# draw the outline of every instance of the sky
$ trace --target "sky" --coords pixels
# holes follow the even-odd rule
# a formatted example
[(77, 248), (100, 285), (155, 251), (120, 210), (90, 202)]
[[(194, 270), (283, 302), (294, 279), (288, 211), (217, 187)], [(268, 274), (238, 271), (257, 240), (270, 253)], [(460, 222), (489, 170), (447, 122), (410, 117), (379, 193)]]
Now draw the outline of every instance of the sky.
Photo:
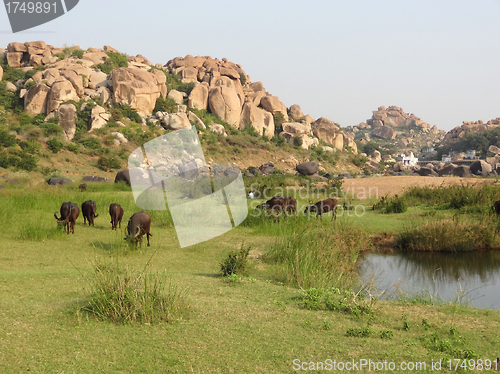
[(197, 55), (225, 58), (241, 65), (253, 82), (261, 81), (268, 92), (277, 97), (288, 107), (299, 103), (304, 114), (309, 114), (314, 118), (325, 117), (344, 127), (366, 121), (379, 106), (398, 106), (408, 113), (413, 113), (431, 125), (447, 131), (467, 121), (488, 120), (500, 117), (500, 0), (418, 0), (355, 0), (265, 1), (239, 2), (219, 0), (174, 2), (151, 0), (109, 0), (105, 1), (81, 0), (70, 12), (50, 22), (22, 32), (12, 33), (6, 11), (0, 8), (0, 47), (6, 48), (8, 43), (41, 40), (57, 47), (78, 45), (83, 49), (108, 45), (130, 55), (142, 54), (154, 63), (165, 63), (176, 56)]

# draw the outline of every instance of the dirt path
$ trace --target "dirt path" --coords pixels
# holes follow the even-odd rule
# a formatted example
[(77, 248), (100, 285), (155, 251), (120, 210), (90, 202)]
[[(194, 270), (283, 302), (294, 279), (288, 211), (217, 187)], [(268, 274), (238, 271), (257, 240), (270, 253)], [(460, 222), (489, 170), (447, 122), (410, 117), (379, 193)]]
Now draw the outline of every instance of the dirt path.
[(397, 194), (401, 195), (405, 188), (413, 186), (437, 186), (442, 185), (447, 186), (457, 184), (477, 184), (481, 185), (485, 183), (497, 183), (496, 179), (471, 178), (447, 177), (426, 177), (404, 176), (385, 176), (383, 177), (359, 178), (345, 179), (342, 187), (344, 192), (348, 198), (356, 197), (360, 199), (373, 198), (379, 198), (386, 195), (393, 196)]

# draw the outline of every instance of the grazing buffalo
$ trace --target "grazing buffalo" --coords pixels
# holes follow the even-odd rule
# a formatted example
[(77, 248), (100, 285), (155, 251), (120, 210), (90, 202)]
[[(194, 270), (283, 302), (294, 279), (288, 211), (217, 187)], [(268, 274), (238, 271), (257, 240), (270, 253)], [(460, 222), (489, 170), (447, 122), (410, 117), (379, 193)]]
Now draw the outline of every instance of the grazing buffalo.
[(289, 213), (289, 212), (297, 214), (297, 201), (292, 197), (287, 197), (277, 196), (267, 201), (261, 205), (263, 208), (267, 208), (274, 212), (278, 213), (274, 215), (278, 215), (283, 212)]
[(54, 217), (55, 217), (58, 223), (64, 223), (64, 228), (67, 229), (67, 234), (69, 234), (70, 229), (74, 235), (74, 228), (76, 220), (79, 215), (79, 209), (78, 204), (70, 202), (65, 202), (61, 205), (60, 212), (61, 218), (57, 218), (57, 212), (54, 213)]
[(119, 204), (115, 203), (111, 203), (109, 209), (109, 213), (111, 217), (112, 230), (117, 230), (117, 226), (118, 224), (120, 229), (121, 227), (121, 223), (124, 212), (122, 207)]
[(499, 200), (495, 201), (495, 202), (493, 207), (497, 215), (500, 215), (500, 200)]
[(320, 215), (322, 220), (322, 217), (323, 213), (333, 212), (332, 215), (332, 220), (336, 218), (337, 200), (333, 198), (331, 198), (324, 200), (320, 201), (313, 205), (306, 207), (304, 213), (307, 213), (316, 212), (316, 218)]
[(96, 202), (91, 200), (89, 200), (82, 203), (81, 209), (82, 207), (82, 212), (84, 219), (84, 225), (85, 225), (87, 219), (89, 226), (94, 226), (94, 218), (98, 217), (98, 213), (96, 216)]
[(82, 192), (87, 189), (87, 184), (83, 183), (79, 185), (80, 192), (81, 190)]
[(132, 215), (128, 222), (127, 229), (127, 237), (124, 239), (135, 245), (139, 241), (142, 248), (142, 236), (146, 233), (148, 245), (146, 246), (150, 246), (149, 239), (152, 235), (150, 232), (151, 219), (150, 214), (144, 211), (136, 213)]

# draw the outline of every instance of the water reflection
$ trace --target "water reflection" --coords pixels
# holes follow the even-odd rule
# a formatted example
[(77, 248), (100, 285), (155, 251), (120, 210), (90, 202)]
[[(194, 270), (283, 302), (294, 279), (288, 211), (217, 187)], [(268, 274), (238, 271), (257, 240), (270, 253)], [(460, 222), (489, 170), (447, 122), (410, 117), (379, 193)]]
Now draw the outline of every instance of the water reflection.
[(453, 301), (458, 298), (463, 301), (468, 301), (471, 305), (482, 308), (500, 309), (500, 251), (495, 251), (480, 253), (409, 253), (383, 254), (369, 254), (362, 258), (359, 268), (359, 273), (362, 279), (366, 281), (375, 275), (378, 288), (386, 290), (388, 295), (394, 295), (396, 290), (413, 293), (427, 291), (433, 295), (437, 295), (448, 301)]

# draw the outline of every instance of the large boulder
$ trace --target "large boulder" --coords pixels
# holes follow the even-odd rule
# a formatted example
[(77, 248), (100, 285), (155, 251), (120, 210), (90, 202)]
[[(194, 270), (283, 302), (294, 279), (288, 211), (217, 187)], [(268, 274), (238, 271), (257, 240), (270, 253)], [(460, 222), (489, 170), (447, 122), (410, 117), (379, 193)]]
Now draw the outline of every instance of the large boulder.
[(47, 101), (48, 95), (51, 89), (43, 83), (39, 83), (32, 87), (24, 96), (24, 105), (26, 113), (31, 116), (35, 116), (42, 113), (47, 113)]
[(262, 164), (259, 168), (259, 172), (263, 175), (268, 175), (274, 172), (275, 171), (274, 164), (273, 162), (267, 162), (269, 163)]
[(311, 131), (311, 126), (307, 124), (301, 123), (294, 122), (290, 123), (283, 123), (282, 126), (284, 132), (287, 132), (296, 135), (306, 135), (310, 133)]
[(379, 127), (374, 129), (372, 132), (373, 135), (382, 139), (389, 140), (391, 140), (395, 138), (397, 134), (396, 135), (396, 131), (389, 127), (388, 127), (382, 126), (384, 127)]
[(470, 177), (471, 175), (470, 171), (470, 167), (466, 165), (461, 165), (454, 168), (452, 172), (454, 176), (463, 177)]
[(206, 110), (208, 105), (208, 96), (209, 90), (208, 86), (203, 84), (199, 84), (194, 87), (189, 96), (188, 101), (188, 107), (202, 110)]
[(113, 89), (113, 99), (115, 104), (128, 104), (131, 108), (135, 110), (142, 116), (146, 116), (151, 115), (156, 103), (157, 98), (161, 95), (158, 87), (158, 83), (153, 74), (141, 69), (135, 68), (118, 68), (111, 71), (111, 77)]
[(296, 104), (295, 104), (290, 107), (289, 116), (292, 120), (296, 121), (305, 117), (305, 116), (302, 112), (300, 106)]
[(1, 65), (0, 68), (0, 82), (3, 78), (3, 69)]
[(257, 107), (252, 101), (248, 100), (244, 103), (240, 120), (239, 128), (242, 129), (246, 126), (251, 125), (260, 135), (264, 134), (270, 138), (274, 136), (275, 132), (274, 119), (272, 115), (268, 112), (262, 109)]
[(104, 127), (110, 119), (110, 114), (105, 112), (107, 111), (102, 107), (97, 105), (92, 109), (91, 113), (91, 117), (88, 124), (88, 131), (90, 131)]
[(438, 174), (432, 169), (426, 167), (422, 167), (419, 171), (420, 176), (438, 176)]
[[(311, 123), (311, 127), (313, 135), (319, 139), (329, 144), (335, 145), (335, 139), (339, 131), (339, 127), (332, 121), (326, 118), (322, 117)], [(334, 148), (343, 149), (343, 136), (342, 138), (342, 146), (338, 147), (339, 143)]]
[(73, 182), (69, 179), (67, 178), (53, 177), (49, 179), (47, 183), (50, 185), (59, 185), (72, 184)]
[(183, 104), (184, 100), (184, 93), (176, 90), (172, 90), (168, 93), (167, 97), (175, 101), (176, 104), (181, 105)]
[(64, 102), (72, 100), (78, 102), (79, 98), (72, 84), (67, 80), (63, 77), (57, 77), (52, 85), (49, 93), (47, 99), (47, 114), (48, 114), (58, 109), (60, 105)]
[(296, 166), (296, 169), (300, 174), (305, 175), (311, 175), (315, 174), (319, 171), (319, 167), (317, 163), (313, 161), (308, 161), (310, 162), (303, 163)]
[(260, 101), (260, 104), (264, 109), (273, 114), (280, 113), (283, 115), (285, 122), (289, 122), (288, 121), (287, 107), (278, 99), (278, 97), (270, 95), (268, 95), (263, 97)]
[(64, 104), (59, 107), (58, 111), (59, 121), (59, 125), (64, 129), (63, 134), (66, 141), (70, 141), (74, 138), (76, 131), (76, 127), (77, 111), (76, 107), (72, 104)]
[(170, 130), (178, 130), (192, 126), (185, 112), (178, 112), (176, 113), (168, 114), (162, 117), (160, 122), (163, 128)]
[(469, 166), (470, 168), (470, 172), (475, 175), (487, 176), (488, 174), (492, 172), (492, 166), (485, 161), (483, 160), (476, 160)]
[(237, 128), (239, 127), (241, 112), (241, 107), (240, 100), (235, 90), (226, 86), (217, 86), (210, 89), (209, 94), (208, 102), (210, 110), (212, 113), (231, 125)]
[(441, 168), (437, 169), (437, 171), (436, 171), (439, 176), (448, 175), (453, 175), (453, 172), (457, 165), (450, 163)]

